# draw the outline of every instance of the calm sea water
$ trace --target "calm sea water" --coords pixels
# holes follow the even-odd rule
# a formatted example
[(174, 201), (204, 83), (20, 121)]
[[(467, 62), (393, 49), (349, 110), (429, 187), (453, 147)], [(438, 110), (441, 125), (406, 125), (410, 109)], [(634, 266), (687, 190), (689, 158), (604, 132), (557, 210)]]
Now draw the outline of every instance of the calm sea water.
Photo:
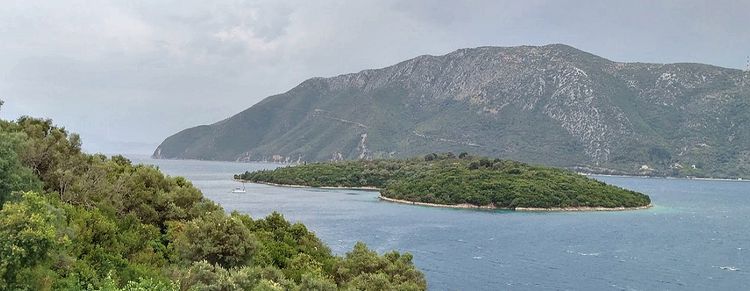
[(342, 254), (351, 249), (356, 241), (363, 241), (378, 251), (398, 250), (413, 253), (416, 265), (425, 272), (430, 290), (750, 290), (750, 183), (740, 182), (612, 177), (595, 177), (606, 182), (650, 194), (655, 207), (647, 210), (619, 212), (555, 213), (526, 213), (435, 208), (397, 204), (379, 201), (376, 192), (287, 188), (247, 184), (247, 194), (229, 193), (239, 183), (232, 181), (232, 175), (239, 172), (277, 167), (273, 164), (190, 161), (154, 160), (143, 157), (132, 157), (135, 162), (154, 164), (168, 174), (187, 177), (211, 199), (219, 203), (228, 211), (236, 210), (259, 218), (277, 210), (288, 219), (304, 223), (337, 253)]

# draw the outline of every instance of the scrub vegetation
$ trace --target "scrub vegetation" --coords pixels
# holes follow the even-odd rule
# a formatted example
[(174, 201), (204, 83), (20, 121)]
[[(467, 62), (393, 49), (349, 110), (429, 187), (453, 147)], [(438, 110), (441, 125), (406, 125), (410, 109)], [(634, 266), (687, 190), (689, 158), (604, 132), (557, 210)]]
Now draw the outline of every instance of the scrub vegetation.
[(221, 207), (203, 197), (202, 193), (184, 178), (164, 176), (156, 167), (133, 164), (122, 156), (109, 157), (82, 153), (80, 137), (52, 124), (50, 120), (23, 117), (13, 122), (0, 120), (0, 290), (425, 290), (425, 276), (412, 264), (412, 256), (407, 253), (390, 252), (380, 255), (360, 243), (343, 256), (337, 256), (301, 223), (289, 223), (279, 212), (260, 219), (237, 213), (226, 214)]
[(565, 169), (529, 165), (515, 161), (477, 157), (464, 153), (457, 156), (451, 153), (437, 154), (433, 153), (420, 158), (329, 162), (315, 163), (240, 174), (234, 178), (255, 182), (318, 187), (377, 187), (383, 197), (410, 201), (448, 205), (469, 204), (480, 206), (491, 205), (498, 208), (573, 208), (594, 207), (611, 208), (648, 206), (651, 199), (646, 195), (606, 184)]

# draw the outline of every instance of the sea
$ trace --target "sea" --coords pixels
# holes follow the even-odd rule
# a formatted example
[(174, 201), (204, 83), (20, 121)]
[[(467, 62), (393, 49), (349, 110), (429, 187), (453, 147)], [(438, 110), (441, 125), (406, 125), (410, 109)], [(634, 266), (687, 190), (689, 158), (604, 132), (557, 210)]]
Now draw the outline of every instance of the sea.
[(644, 210), (609, 212), (567, 212), (533, 213), (493, 210), (452, 209), (409, 205), (380, 201), (377, 192), (278, 187), (246, 183), (246, 193), (231, 193), (232, 189), (243, 186), (231, 177), (242, 172), (276, 168), (278, 164), (177, 160), (157, 160), (142, 156), (129, 156), (134, 162), (154, 165), (169, 175), (187, 177), (210, 199), (220, 204), (227, 211), (236, 211), (260, 218), (277, 211), (291, 221), (303, 223), (327, 244), (336, 254), (343, 255), (359, 240), (380, 253), (394, 250), (413, 254), (415, 264), (426, 276), (429, 290), (750, 290), (750, 186), (749, 182), (602, 176), (592, 176), (607, 183), (649, 194), (655, 207)]

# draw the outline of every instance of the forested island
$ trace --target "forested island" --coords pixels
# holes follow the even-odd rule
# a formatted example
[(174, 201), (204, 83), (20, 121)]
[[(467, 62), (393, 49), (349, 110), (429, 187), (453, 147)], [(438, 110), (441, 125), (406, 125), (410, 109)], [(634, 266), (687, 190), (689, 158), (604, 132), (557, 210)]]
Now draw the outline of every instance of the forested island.
[(80, 138), (47, 120), (23, 117), (13, 122), (0, 120), (0, 290), (364, 290), (426, 290), (426, 282), (422, 273), (414, 267), (411, 254), (394, 252), (379, 255), (359, 242), (345, 256), (337, 256), (302, 224), (289, 222), (276, 212), (260, 220), (238, 213), (227, 214), (220, 206), (208, 200), (186, 178), (165, 176), (156, 167), (133, 164), (125, 157), (82, 153)]
[(235, 179), (251, 182), (318, 187), (375, 188), (380, 191), (381, 198), (391, 201), (438, 206), (495, 208), (521, 210), (618, 210), (650, 207), (650, 197), (644, 194), (610, 185), (564, 169), (530, 165), (514, 161), (476, 157), (463, 153), (457, 156), (451, 153), (437, 154), (433, 153), (420, 158), (404, 159), (390, 159), (346, 161), (314, 163), (246, 173), (235, 175)]

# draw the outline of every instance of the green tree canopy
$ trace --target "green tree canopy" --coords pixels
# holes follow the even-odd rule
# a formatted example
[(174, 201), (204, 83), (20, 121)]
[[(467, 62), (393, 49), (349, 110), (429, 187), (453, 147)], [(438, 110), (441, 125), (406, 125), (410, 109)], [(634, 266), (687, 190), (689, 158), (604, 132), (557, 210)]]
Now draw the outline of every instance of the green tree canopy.
[[(29, 168), (24, 167), (18, 158), (17, 152), (20, 148), (22, 137), (17, 133), (11, 133), (0, 131), (0, 209), (2, 209), (4, 202), (9, 200), (12, 192), (25, 190), (30, 191), (41, 189), (41, 183)], [(0, 124), (1, 129), (3, 124)]]
[(9, 202), (0, 212), (0, 263), (0, 290), (9, 290), (21, 288), (20, 282), (33, 283), (30, 279), (35, 276), (29, 274), (34, 267), (50, 259), (50, 253), (65, 242), (65, 237), (59, 237), (55, 225), (59, 223), (59, 210), (47, 203), (43, 197), (33, 192), (25, 192), (19, 202)]
[(490, 204), (495, 207), (512, 209), (526, 207), (538, 208), (597, 207), (609, 208), (646, 206), (650, 204), (650, 198), (646, 195), (607, 184), (567, 170), (526, 164), (514, 161), (478, 157), (462, 154), (457, 157), (451, 153), (439, 154), (432, 153), (421, 158), (347, 161), (315, 163), (239, 174), (234, 178), (257, 182), (297, 185), (339, 187), (378, 187), (383, 196), (402, 200), (449, 205), (468, 204), (483, 206)]
[[(226, 214), (222, 208), (209, 200), (185, 178), (165, 176), (156, 167), (132, 164), (126, 157), (83, 154), (78, 136), (54, 125), (51, 120), (23, 117), (15, 122), (0, 121), (0, 228), (0, 290), (314, 290), (336, 290), (354, 286), (346, 279), (335, 280), (339, 264), (356, 265), (353, 259), (334, 256), (320, 240), (302, 224), (289, 222), (280, 213), (274, 213), (265, 218), (255, 219), (240, 213)], [(412, 285), (427, 289), (422, 274), (410, 263), (398, 267), (413, 276), (409, 279)], [(404, 284), (403, 280), (389, 277), (383, 289), (396, 290)], [(402, 276), (380, 269), (366, 269), (374, 275)], [(384, 260), (393, 254), (373, 255)]]

